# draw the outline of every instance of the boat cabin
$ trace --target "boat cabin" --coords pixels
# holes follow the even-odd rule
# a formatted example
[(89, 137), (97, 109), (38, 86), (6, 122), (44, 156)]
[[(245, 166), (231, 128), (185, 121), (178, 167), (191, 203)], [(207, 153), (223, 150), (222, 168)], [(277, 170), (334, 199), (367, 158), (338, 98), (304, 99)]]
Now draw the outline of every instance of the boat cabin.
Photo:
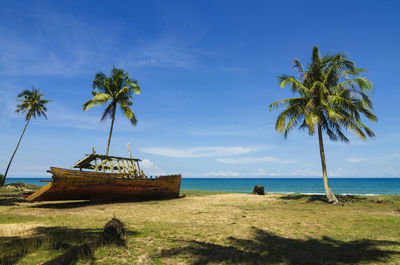
[(142, 179), (146, 178), (143, 172), (140, 168), (140, 159), (132, 158), (127, 158), (114, 156), (110, 156), (95, 154), (86, 154), (86, 156), (77, 162), (71, 167), (75, 168), (79, 168), (82, 172), (82, 169), (87, 169), (92, 170), (95, 172), (109, 173), (120, 174), (128, 177), (137, 179), (138, 178)]

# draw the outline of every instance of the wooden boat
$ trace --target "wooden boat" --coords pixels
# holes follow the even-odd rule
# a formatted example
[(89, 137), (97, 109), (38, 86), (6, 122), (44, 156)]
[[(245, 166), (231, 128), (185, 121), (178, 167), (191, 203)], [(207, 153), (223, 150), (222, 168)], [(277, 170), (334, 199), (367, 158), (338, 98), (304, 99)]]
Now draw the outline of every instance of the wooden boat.
[[(72, 168), (79, 168), (79, 170), (67, 169), (52, 167), (48, 172), (52, 174), (52, 181), (25, 199), (31, 201), (80, 200), (103, 201), (130, 200), (168, 199), (179, 197), (181, 178), (181, 174), (155, 177), (146, 177), (140, 167), (140, 159), (111, 156), (99, 155), (93, 152), (74, 164)], [(81, 169), (88, 169), (94, 171), (84, 171)]]

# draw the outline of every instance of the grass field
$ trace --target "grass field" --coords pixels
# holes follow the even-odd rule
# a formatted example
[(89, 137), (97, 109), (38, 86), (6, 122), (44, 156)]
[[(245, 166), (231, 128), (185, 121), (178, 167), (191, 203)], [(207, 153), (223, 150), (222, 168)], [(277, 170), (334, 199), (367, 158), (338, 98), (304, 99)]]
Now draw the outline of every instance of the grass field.
[(98, 236), (106, 222), (115, 216), (126, 224), (128, 231), (124, 244), (99, 247), (92, 255), (82, 257), (76, 264), (359, 264), (400, 264), (400, 196), (339, 196), (344, 204), (338, 206), (326, 203), (323, 196), (299, 195), (258, 195), (185, 191), (186, 197), (172, 200), (103, 204), (93, 204), (86, 202), (49, 202), (31, 203), (23, 201), (19, 193), (11, 190), (0, 190), (0, 264), (39, 264), (63, 253), (72, 246), (79, 245)]

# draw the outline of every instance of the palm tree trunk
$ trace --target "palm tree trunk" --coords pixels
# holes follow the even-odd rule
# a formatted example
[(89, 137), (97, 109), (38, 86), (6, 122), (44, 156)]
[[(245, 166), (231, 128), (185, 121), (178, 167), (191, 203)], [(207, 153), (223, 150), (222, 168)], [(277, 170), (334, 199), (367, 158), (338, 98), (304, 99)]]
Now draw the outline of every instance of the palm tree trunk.
[(326, 166), (324, 149), (323, 142), (323, 140), (321, 126), (322, 125), (318, 124), (318, 131), (319, 145), (321, 161), (323, 177), (323, 180), (325, 192), (329, 202), (330, 202), (334, 204), (338, 204), (339, 202), (332, 191), (331, 190), (328, 181)]
[(116, 104), (113, 105), (112, 116), (112, 120), (109, 134), (107, 147), (106, 151), (106, 155), (108, 155), (109, 151), (109, 149), (112, 133), (115, 117), (116, 108)]
[(30, 117), (27, 121), (23, 131), (21, 135), (17, 145), (15, 149), (9, 162), (6, 170), (2, 181), (1, 186), (5, 186), (4, 185), (8, 171), (15, 155), (17, 150), (19, 146), (26, 129), (30, 121)]

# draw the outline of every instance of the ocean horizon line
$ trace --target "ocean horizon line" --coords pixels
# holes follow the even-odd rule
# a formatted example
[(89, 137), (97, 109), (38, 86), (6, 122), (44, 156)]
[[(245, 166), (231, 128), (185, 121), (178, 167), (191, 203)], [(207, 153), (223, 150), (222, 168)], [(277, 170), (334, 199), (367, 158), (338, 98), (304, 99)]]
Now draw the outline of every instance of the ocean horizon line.
[[(232, 178), (224, 177), (207, 177), (195, 178), (182, 178), (181, 186), (181, 190), (191, 190), (221, 192), (246, 193), (252, 192), (255, 185), (262, 185), (267, 193), (296, 194), (301, 194), (320, 195), (324, 194), (324, 190), (322, 178), (314, 177), (268, 177), (244, 178), (236, 177)], [(362, 177), (352, 177), (350, 178), (330, 178), (330, 186), (335, 194), (350, 195), (400, 195), (400, 178), (386, 177)], [(40, 186), (46, 185), (51, 178), (37, 177), (29, 178), (7, 178), (6, 184), (18, 182)]]

